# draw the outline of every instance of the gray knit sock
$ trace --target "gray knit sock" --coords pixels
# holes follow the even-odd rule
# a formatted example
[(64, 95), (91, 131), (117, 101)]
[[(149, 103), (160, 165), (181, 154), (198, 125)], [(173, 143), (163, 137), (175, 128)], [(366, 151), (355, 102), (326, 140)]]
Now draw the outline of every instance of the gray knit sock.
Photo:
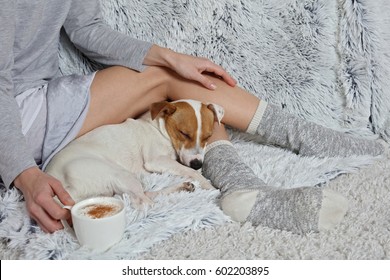
[[(346, 212), (345, 201), (341, 199), (340, 211), (334, 209), (334, 204), (326, 203), (333, 206), (324, 208), (332, 208), (332, 214), (328, 214), (330, 211), (320, 214), (323, 204), (323, 189), (311, 187), (306, 187), (291, 189), (276, 189), (268, 186), (254, 174), (252, 170), (242, 161), (232, 145), (227, 141), (217, 141), (207, 147), (202, 170), (204, 176), (211, 180), (212, 184), (221, 191), (221, 207), (226, 214), (231, 216), (233, 220), (242, 222), (247, 221), (251, 222), (254, 226), (261, 225), (277, 229), (285, 230), (300, 234), (314, 231), (318, 231), (321, 226), (320, 220), (320, 216), (323, 217), (323, 228), (329, 229), (339, 222)], [(333, 193), (328, 200), (333, 201)], [(339, 198), (337, 194), (334, 198)]]
[(383, 154), (384, 148), (381, 143), (371, 140), (361, 139), (312, 123), (288, 113), (279, 108), (264, 101), (261, 101), (257, 111), (246, 132), (259, 135), (263, 143), (279, 146), (288, 149), (297, 154), (304, 156), (333, 157), (344, 157), (356, 155), (368, 155), (377, 156)]

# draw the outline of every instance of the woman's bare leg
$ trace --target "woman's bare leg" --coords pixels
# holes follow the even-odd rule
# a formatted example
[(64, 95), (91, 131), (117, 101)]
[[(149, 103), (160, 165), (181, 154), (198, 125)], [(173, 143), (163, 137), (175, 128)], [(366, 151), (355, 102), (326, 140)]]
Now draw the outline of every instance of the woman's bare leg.
[(169, 85), (168, 98), (173, 100), (184, 99), (194, 99), (206, 103), (215, 103), (223, 107), (226, 112), (222, 121), (226, 124), (238, 129), (242, 131), (246, 131), (260, 103), (260, 99), (254, 95), (237, 86), (231, 87), (222, 80), (215, 77), (209, 77), (217, 87), (215, 90), (210, 90), (195, 82), (186, 80), (172, 73), (172, 77), (169, 81)]
[(144, 72), (140, 73), (123, 67), (115, 66), (97, 72), (94, 80), (91, 86), (91, 99), (89, 111), (79, 136), (93, 129), (102, 125), (109, 124), (122, 123), (127, 117), (135, 118), (146, 111), (152, 103), (165, 100), (192, 99), (198, 100), (204, 102), (210, 102), (220, 104), (225, 110), (225, 114), (223, 122), (234, 127), (242, 130), (246, 129), (254, 114), (259, 103), (259, 99), (253, 95), (236, 86), (232, 87), (228, 85), (223, 81), (217, 78), (211, 77), (217, 86), (216, 90), (210, 90), (197, 83), (182, 78), (172, 71), (161, 67), (148, 67)]

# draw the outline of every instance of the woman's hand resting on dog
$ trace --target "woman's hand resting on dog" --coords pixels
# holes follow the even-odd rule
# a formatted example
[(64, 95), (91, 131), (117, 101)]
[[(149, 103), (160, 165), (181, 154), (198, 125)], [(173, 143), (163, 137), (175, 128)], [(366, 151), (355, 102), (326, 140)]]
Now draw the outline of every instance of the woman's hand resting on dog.
[(68, 210), (62, 208), (53, 198), (55, 195), (65, 205), (74, 205), (74, 201), (66, 191), (58, 180), (42, 171), (37, 167), (32, 167), (22, 172), (14, 181), (15, 186), (22, 191), (26, 204), (27, 209), (30, 215), (45, 232), (52, 232), (64, 228), (60, 220), (70, 220), (70, 214)]
[(233, 87), (238, 83), (220, 66), (207, 59), (179, 53), (173, 51), (169, 49), (160, 47), (156, 45), (153, 45), (144, 59), (144, 64), (152, 66), (163, 66), (169, 68), (174, 71), (182, 77), (186, 79), (196, 81), (211, 90), (216, 89), (216, 85), (202, 73), (209, 73), (218, 76), (228, 84)]

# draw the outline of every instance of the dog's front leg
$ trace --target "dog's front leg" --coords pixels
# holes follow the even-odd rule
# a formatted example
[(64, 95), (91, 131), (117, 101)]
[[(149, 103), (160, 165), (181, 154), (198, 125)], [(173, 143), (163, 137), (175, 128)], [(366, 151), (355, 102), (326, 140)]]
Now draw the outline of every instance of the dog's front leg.
[(152, 159), (154, 160), (149, 160), (145, 162), (144, 167), (147, 171), (151, 172), (160, 173), (169, 173), (174, 175), (187, 177), (187, 178), (198, 181), (203, 189), (212, 189), (214, 188), (209, 181), (205, 178), (198, 172), (191, 168), (183, 165), (167, 156), (162, 156)]

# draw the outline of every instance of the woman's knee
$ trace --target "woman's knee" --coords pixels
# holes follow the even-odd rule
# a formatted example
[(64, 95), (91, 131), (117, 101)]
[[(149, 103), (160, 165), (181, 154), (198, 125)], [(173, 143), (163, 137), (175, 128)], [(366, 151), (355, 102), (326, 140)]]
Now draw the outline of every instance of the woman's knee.
[(169, 75), (166, 70), (161, 67), (148, 67), (142, 72), (138, 72), (122, 66), (114, 66), (98, 71), (91, 86), (91, 94), (100, 97), (106, 96), (110, 98), (114, 97), (121, 99), (121, 95), (124, 99), (128, 99), (132, 102), (136, 99), (148, 96), (149, 99), (155, 95), (158, 100), (166, 96), (168, 80), (170, 80)]
[(169, 79), (169, 75), (163, 69), (156, 67), (149, 67), (140, 73), (124, 67), (114, 66), (97, 72), (91, 86), (91, 98), (88, 112), (81, 134), (86, 132), (101, 125), (119, 123), (129, 117), (134, 118), (146, 111), (152, 103), (162, 101), (167, 99), (167, 86), (166, 84)]

